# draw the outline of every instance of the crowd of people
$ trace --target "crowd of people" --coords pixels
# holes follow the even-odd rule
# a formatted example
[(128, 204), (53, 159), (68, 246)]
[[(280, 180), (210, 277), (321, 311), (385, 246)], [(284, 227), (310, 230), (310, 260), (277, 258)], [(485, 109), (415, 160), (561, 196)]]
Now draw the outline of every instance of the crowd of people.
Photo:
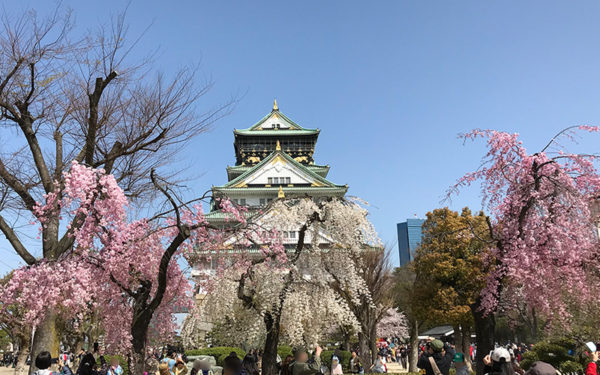
[[(551, 365), (547, 363), (539, 361), (533, 363), (530, 369), (526, 372), (521, 368), (520, 363), (524, 354), (527, 350), (526, 346), (512, 344), (504, 346), (498, 346), (483, 358), (483, 362), (484, 368), (483, 373), (487, 375), (559, 375), (560, 373)], [(456, 352), (454, 346), (436, 339), (425, 343), (420, 349), (420, 353), (417, 366), (426, 375), (450, 375), (450, 368), (455, 368), (455, 375), (466, 375), (470, 374), (469, 362), (465, 360), (466, 353)], [(468, 355), (474, 360), (476, 355), (476, 347), (471, 345)], [(596, 375), (595, 368), (595, 361), (592, 361), (590, 366), (594, 365), (594, 371), (586, 373), (586, 375)]]
[[(58, 358), (52, 358), (49, 352), (45, 351), (38, 354), (34, 361), (37, 371), (32, 375), (125, 375), (117, 357), (109, 357), (108, 361), (96, 351), (88, 353), (82, 349), (77, 355), (70, 353), (61, 353)], [(419, 343), (417, 366), (423, 375), (450, 375), (451, 368), (455, 368), (455, 375), (469, 375), (472, 369), (471, 365), (477, 353), (477, 349), (473, 344), (467, 349), (468, 353), (457, 352), (452, 344), (436, 339)], [(519, 365), (528, 346), (511, 344), (497, 347), (483, 358), (484, 374), (489, 375), (560, 375), (550, 364), (538, 361), (526, 372)], [(330, 367), (326, 367), (321, 357), (323, 350), (318, 345), (312, 353), (302, 348), (296, 349), (293, 354), (282, 359), (278, 357), (277, 364), (280, 375), (344, 375), (344, 370), (341, 360), (342, 354), (336, 350), (331, 357)], [(378, 342), (376, 360), (368, 369), (363, 366), (358, 351), (352, 351), (348, 371), (353, 374), (376, 373), (388, 373), (387, 365), (394, 361), (407, 371), (410, 348), (394, 339)], [(182, 350), (165, 349), (161, 352), (155, 351), (150, 359), (155, 363), (154, 369), (148, 373), (162, 375), (216, 375), (209, 361), (196, 358), (189, 367), (188, 360)], [(241, 359), (236, 352), (231, 352), (223, 361), (222, 375), (260, 375), (262, 355), (258, 350), (251, 350)], [(597, 364), (600, 354), (593, 343), (588, 343), (589, 364), (584, 375), (597, 375)], [(2, 359), (10, 365), (14, 358), (6, 356)], [(53, 363), (57, 365), (59, 373), (51, 371)]]

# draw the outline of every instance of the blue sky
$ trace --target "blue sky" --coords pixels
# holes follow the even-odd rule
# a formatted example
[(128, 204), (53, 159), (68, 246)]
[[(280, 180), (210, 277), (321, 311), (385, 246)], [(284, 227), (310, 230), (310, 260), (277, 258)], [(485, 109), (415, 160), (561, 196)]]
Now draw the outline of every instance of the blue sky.
[[(331, 164), (330, 181), (350, 185), (350, 193), (371, 203), (372, 220), (384, 241), (394, 246), (393, 259), (398, 262), (395, 223), (439, 207), (446, 188), (464, 173), (477, 167), (484, 150), (481, 144), (462, 144), (456, 134), (478, 127), (520, 132), (528, 149), (537, 150), (558, 130), (574, 124), (600, 124), (600, 3), (592, 1), (462, 1), (458, 2), (426, 1), (131, 1), (128, 17), (132, 37), (151, 25), (134, 52), (141, 56), (159, 47), (156, 65), (162, 71), (172, 71), (185, 64), (201, 62), (202, 73), (214, 80), (215, 86), (200, 104), (208, 109), (235, 96), (240, 100), (230, 115), (216, 123), (211, 132), (196, 139), (181, 155), (181, 163), (189, 167), (190, 187), (197, 194), (226, 181), (225, 165), (234, 163), (232, 128), (246, 128), (270, 111), (273, 98), (277, 98), (281, 111), (303, 126), (322, 129), (315, 157), (317, 164)], [(126, 1), (66, 1), (62, 4), (73, 8), (78, 27), (85, 29), (104, 23), (127, 5)], [(14, 14), (29, 6), (43, 15), (54, 6), (45, 0), (4, 3), (5, 10)], [(474, 189), (453, 200), (451, 207), (457, 209), (465, 205), (480, 209), (479, 193)], [(0, 272), (18, 264), (18, 258), (10, 253), (0, 261)], [(598, 136), (585, 143), (587, 152), (597, 152)]]

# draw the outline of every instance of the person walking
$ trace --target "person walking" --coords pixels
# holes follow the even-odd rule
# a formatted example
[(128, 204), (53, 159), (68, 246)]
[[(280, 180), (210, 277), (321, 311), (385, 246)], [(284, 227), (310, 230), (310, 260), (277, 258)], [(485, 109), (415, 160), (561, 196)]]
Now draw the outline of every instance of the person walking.
[(463, 353), (455, 353), (453, 360), (454, 366), (456, 371), (455, 375), (469, 375), (469, 370), (467, 365), (465, 362)]

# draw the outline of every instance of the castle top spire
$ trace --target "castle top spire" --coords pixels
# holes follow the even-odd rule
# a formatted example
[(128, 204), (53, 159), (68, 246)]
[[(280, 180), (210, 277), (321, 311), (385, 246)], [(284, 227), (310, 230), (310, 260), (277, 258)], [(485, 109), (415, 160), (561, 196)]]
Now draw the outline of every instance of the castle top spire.
[(273, 107), (273, 111), (278, 111), (279, 109), (277, 104), (277, 100), (275, 99), (274, 98)]

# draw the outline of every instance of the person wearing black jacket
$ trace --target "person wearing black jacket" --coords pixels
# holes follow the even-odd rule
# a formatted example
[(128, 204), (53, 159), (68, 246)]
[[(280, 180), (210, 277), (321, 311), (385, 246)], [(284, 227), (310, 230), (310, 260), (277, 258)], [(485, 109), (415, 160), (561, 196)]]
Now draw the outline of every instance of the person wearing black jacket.
[(448, 351), (444, 350), (444, 343), (439, 340), (433, 340), (432, 342), (428, 343), (426, 349), (419, 359), (417, 365), (417, 367), (426, 371), (426, 375), (437, 375), (432, 366), (430, 359), (431, 357), (442, 375), (449, 375), (449, 371), (453, 360), (453, 354), (449, 349)]

